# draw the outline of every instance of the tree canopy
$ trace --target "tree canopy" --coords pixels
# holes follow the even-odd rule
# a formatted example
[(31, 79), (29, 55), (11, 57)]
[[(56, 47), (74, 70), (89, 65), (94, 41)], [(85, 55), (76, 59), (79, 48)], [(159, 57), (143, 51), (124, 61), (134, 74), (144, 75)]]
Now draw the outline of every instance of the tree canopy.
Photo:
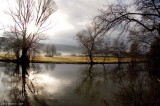
[(20, 60), (24, 62), (25, 61), (29, 61), (29, 55), (30, 55), (28, 51), (38, 42), (43, 39), (45, 38), (42, 38), (46, 35), (44, 33), (49, 27), (49, 23), (48, 25), (47, 21), (52, 14), (57, 10), (57, 7), (54, 1), (52, 0), (16, 0), (16, 5), (14, 9), (10, 8), (9, 7), (9, 11), (7, 13), (12, 19), (14, 23), (14, 25), (10, 27), (10, 34), (6, 36), (17, 40), (14, 40), (17, 42), (18, 46), (22, 52), (21, 55), (22, 53)]

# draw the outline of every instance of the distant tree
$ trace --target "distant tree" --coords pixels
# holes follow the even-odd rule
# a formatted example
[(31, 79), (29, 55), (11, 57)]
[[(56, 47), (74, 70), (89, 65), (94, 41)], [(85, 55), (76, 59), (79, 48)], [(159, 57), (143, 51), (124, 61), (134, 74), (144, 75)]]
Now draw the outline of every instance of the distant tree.
[(45, 51), (46, 52), (46, 56), (49, 56), (49, 44), (47, 44)]
[(9, 8), (9, 10), (7, 13), (13, 20), (14, 24), (15, 25), (11, 26), (11, 31), (8, 32), (13, 33), (6, 37), (8, 37), (16, 39), (18, 46), (22, 52), (19, 61), (24, 64), (27, 63), (28, 65), (29, 61), (29, 52), (32, 47), (38, 42), (43, 39), (44, 35), (44, 33), (42, 33), (48, 29), (48, 24), (46, 23), (48, 19), (56, 10), (57, 9), (54, 1), (52, 0), (17, 0), (16, 3), (15, 9)]
[(140, 52), (138, 43), (137, 42), (133, 42), (131, 45), (129, 55), (131, 57), (131, 61), (134, 62), (136, 62), (136, 59), (140, 56), (141, 52)]
[(52, 58), (55, 54), (56, 56), (57, 51), (56, 53), (56, 47), (52, 44), (50, 48), (51, 52), (51, 56)]
[(111, 50), (111, 42), (109, 38), (107, 38), (103, 41), (102, 46), (99, 47), (99, 52), (100, 56), (104, 57), (104, 60), (103, 60), (105, 64), (106, 58), (109, 54), (110, 56)]
[(50, 57), (54, 57), (52, 56), (56, 55), (57, 51), (56, 53), (56, 48), (53, 44), (51, 45), (48, 44), (45, 51), (46, 52), (46, 56)]
[(56, 56), (61, 56), (63, 54), (59, 53), (56, 53)]
[[(19, 59), (20, 57), (20, 49), (18, 41), (19, 40), (7, 38), (2, 38), (3, 41), (1, 41), (3, 48), (1, 49), (5, 52), (6, 52), (7, 57), (5, 58), (7, 59), (11, 58), (10, 59), (12, 58), (13, 60), (15, 55), (16, 59)], [(13, 56), (11, 57), (10, 58), (11, 55)], [(14, 57), (13, 55), (14, 54)]]
[(42, 48), (42, 44), (38, 43), (37, 43), (33, 46), (35, 47), (30, 48), (28, 52), (30, 57), (31, 61), (35, 61), (33, 60), (37, 59), (37, 57), (40, 53), (41, 49), (42, 50), (41, 46)]
[(72, 53), (71, 56), (76, 56), (76, 54), (74, 53)]
[(98, 30), (98, 24), (94, 23), (90, 26), (86, 28), (88, 29), (85, 29), (77, 33), (76, 38), (76, 39), (79, 43), (83, 51), (83, 55), (84, 54), (87, 56), (89, 56), (90, 62), (92, 64), (94, 63), (93, 58), (94, 55), (97, 54), (98, 54), (98, 49), (101, 45), (103, 41), (102, 35), (101, 34), (101, 30)]
[(114, 38), (113, 43), (111, 47), (112, 49), (111, 48), (111, 53), (116, 57), (118, 58), (118, 62), (119, 64), (123, 61), (121, 60), (125, 60), (123, 59), (125, 58), (127, 54), (126, 49), (127, 48), (125, 43), (124, 42), (119, 40), (120, 39), (115, 39)]

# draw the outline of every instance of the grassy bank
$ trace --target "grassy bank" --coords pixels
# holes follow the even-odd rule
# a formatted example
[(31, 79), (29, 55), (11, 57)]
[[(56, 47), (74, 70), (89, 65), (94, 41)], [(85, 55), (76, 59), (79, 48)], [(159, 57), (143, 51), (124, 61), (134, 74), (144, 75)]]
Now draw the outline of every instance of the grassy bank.
[[(38, 63), (74, 63), (72, 64), (76, 63), (75, 64), (79, 63), (82, 64), (89, 63), (89, 59), (88, 57), (68, 56), (62, 56), (48, 57), (40, 56), (36, 56), (35, 59), (32, 59), (31, 57), (31, 62)], [(93, 60), (95, 63), (100, 63), (98, 64), (105, 63), (118, 63), (118, 59), (113, 57), (106, 57), (104, 60), (104, 57), (94, 57)], [(15, 57), (13, 56), (0, 55), (0, 61), (11, 61), (15, 59)], [(124, 58), (122, 62), (122, 63), (126, 63), (131, 62), (131, 59), (129, 58)], [(137, 59), (137, 61), (144, 61), (141, 59), (142, 60), (138, 59)]]
[[(53, 57), (38, 57), (34, 60), (31, 62), (46, 63), (89, 63), (89, 59), (88, 57), (84, 57), (72, 56), (57, 56)], [(117, 63), (118, 61), (118, 59), (117, 58), (113, 58), (109, 57), (105, 58), (105, 62), (103, 57), (94, 57), (94, 59), (93, 59), (95, 63)], [(130, 62), (130, 59), (129, 58), (125, 58), (124, 61), (121, 62)]]

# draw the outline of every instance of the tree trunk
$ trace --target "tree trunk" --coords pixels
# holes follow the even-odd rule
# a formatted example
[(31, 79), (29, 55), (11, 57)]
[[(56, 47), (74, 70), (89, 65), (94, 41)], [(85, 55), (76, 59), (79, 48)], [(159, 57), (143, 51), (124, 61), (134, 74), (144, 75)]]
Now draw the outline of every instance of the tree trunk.
[(53, 57), (53, 50), (51, 53), (51, 57)]
[(121, 64), (121, 61), (119, 57), (118, 58), (118, 64)]
[(16, 58), (17, 65), (19, 63), (20, 57), (20, 52), (19, 54), (20, 50), (14, 50)]
[(89, 56), (90, 60), (90, 64), (91, 64), (95, 63), (93, 62), (93, 58), (91, 54)]
[(22, 64), (27, 65), (29, 64), (29, 57), (27, 53), (28, 50), (27, 49), (23, 49), (22, 51), (22, 55), (20, 59), (20, 62), (21, 66)]

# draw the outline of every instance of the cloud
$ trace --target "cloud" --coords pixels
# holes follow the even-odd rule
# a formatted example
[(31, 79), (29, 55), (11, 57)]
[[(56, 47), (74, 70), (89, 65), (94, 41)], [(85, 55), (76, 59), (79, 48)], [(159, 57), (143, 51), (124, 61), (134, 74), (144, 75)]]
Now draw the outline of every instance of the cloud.
[[(44, 41), (47, 42), (56, 43), (60, 43), (74, 45), (76, 44), (76, 41), (73, 39), (78, 31), (85, 28), (86, 24), (90, 23), (94, 16), (98, 14), (98, 9), (100, 9), (102, 8), (104, 4), (114, 2), (117, 0), (55, 0), (56, 3), (58, 7), (58, 9), (53, 15), (50, 19), (52, 28), (45, 33), (48, 35), (48, 40)], [(14, 0), (1, 0), (0, 3), (0, 5), (2, 9), (0, 12), (1, 15), (5, 9), (6, 10), (9, 8), (5, 7), (9, 4), (8, 3), (11, 5), (13, 1)], [(5, 15), (3, 14), (1, 18), (3, 19), (0, 22), (1, 26), (10, 24), (9, 18)]]
[[(53, 23), (55, 22), (55, 25), (49, 33), (49, 39), (54, 41), (56, 42), (60, 42), (68, 44), (76, 44), (76, 42), (73, 38), (75, 37), (76, 33), (82, 29), (84, 29), (87, 23), (88, 24), (92, 20), (94, 16), (98, 14), (98, 9), (102, 7), (106, 2), (105, 0), (55, 0), (56, 3), (58, 7), (58, 11), (54, 14), (53, 19), (54, 21), (54, 17), (56, 21), (53, 22)], [(56, 39), (57, 41), (54, 40)]]

